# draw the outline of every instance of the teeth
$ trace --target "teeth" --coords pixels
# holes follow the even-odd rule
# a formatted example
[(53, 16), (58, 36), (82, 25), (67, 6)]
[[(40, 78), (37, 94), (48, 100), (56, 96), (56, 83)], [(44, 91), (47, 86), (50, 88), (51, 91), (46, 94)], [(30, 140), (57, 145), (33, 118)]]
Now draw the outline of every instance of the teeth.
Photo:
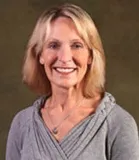
[(64, 73), (68, 73), (74, 71), (74, 69), (72, 68), (69, 69), (65, 68), (56, 68), (57, 71)]

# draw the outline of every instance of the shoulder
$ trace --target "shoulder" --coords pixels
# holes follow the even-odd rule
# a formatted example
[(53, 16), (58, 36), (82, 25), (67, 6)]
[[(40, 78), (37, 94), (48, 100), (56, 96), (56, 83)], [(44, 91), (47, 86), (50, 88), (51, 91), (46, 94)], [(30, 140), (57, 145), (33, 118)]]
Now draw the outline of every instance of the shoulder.
[(120, 136), (123, 137), (128, 137), (128, 139), (133, 139), (133, 135), (136, 140), (138, 139), (138, 129), (137, 124), (133, 116), (127, 111), (123, 108), (117, 104), (115, 99), (111, 94), (107, 93), (106, 94), (104, 100), (104, 109), (110, 111), (107, 114), (106, 121), (108, 133), (109, 139), (111, 139), (111, 141), (113, 141), (117, 138), (119, 137), (121, 140)]
[(31, 121), (34, 109), (34, 107), (32, 106), (31, 106), (27, 107), (27, 108), (20, 111), (15, 115), (12, 122), (12, 127), (14, 125), (18, 127), (22, 127), (27, 124), (27, 122)]
[[(14, 149), (17, 154), (17, 156), (22, 147), (23, 141), (27, 134), (30, 130), (32, 126), (34, 112), (35, 113), (39, 114), (39, 109), (41, 105), (42, 101), (43, 103), (43, 99), (42, 97), (40, 98), (34, 102), (31, 106), (25, 109), (24, 109), (17, 113), (13, 119), (12, 123), (11, 124), (7, 140), (7, 155), (9, 154), (14, 154), (12, 153), (11, 153)], [(17, 159), (19, 159), (18, 157)]]
[(127, 111), (122, 107), (121, 106), (117, 104), (115, 99), (110, 93), (106, 93), (103, 101), (105, 105), (103, 106), (105, 106), (105, 110), (109, 110), (107, 117), (107, 122), (109, 126), (110, 127), (114, 128), (115, 126), (118, 130), (119, 127), (119, 129), (123, 126), (131, 127), (130, 126), (130, 124), (133, 128), (134, 126), (137, 130), (137, 127), (134, 117)]
[(6, 159), (9, 159), (9, 157), (13, 159), (20, 159), (20, 152), (22, 149), (24, 141), (26, 136), (29, 132), (33, 123), (33, 114), (35, 113), (35, 109), (39, 114), (39, 107), (42, 101), (40, 97), (38, 100), (34, 102), (31, 106), (27, 108), (22, 110), (15, 115), (11, 124), (7, 140), (6, 151)]
[(107, 119), (109, 129), (112, 131), (113, 130), (122, 131), (132, 129), (135, 131), (139, 130), (137, 129), (137, 125), (135, 120), (133, 116), (127, 111), (123, 108), (117, 104), (115, 104), (112, 109)]
[(13, 119), (11, 126), (11, 127), (15, 127), (21, 129), (25, 126), (29, 125), (29, 124), (33, 119), (33, 114), (36, 112), (34, 111), (38, 112), (39, 115), (39, 109), (42, 102), (44, 98), (45, 97), (41, 97), (39, 98), (30, 106), (18, 112)]
[(138, 146), (139, 148), (139, 144), (138, 129), (137, 124), (133, 116), (128, 112), (120, 106), (116, 104), (115, 104), (108, 117), (107, 116), (108, 133), (108, 138), (111, 142), (111, 143), (115, 142), (115, 144), (119, 144), (117, 146), (125, 144), (132, 147)]
[[(137, 124), (136, 124), (135, 120), (132, 115), (116, 103), (116, 101), (107, 100), (106, 105), (108, 108), (112, 108), (108, 115), (106, 119), (108, 129), (107, 138), (108, 153), (112, 160), (122, 159), (124, 160), (128, 159), (130, 160), (135, 159), (133, 160), (138, 160), (139, 154), (139, 141)], [(111, 97), (110, 98), (111, 100)]]

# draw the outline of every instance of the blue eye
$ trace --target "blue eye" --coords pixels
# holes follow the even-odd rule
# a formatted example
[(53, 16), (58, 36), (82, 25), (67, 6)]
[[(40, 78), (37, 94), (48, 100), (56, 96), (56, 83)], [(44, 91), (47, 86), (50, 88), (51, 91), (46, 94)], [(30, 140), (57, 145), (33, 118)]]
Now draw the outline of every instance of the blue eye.
[(76, 42), (74, 43), (70, 46), (74, 49), (78, 49), (83, 48), (83, 44), (79, 43), (80, 42)]
[(57, 49), (61, 46), (56, 42), (52, 42), (48, 44), (48, 48), (53, 49)]

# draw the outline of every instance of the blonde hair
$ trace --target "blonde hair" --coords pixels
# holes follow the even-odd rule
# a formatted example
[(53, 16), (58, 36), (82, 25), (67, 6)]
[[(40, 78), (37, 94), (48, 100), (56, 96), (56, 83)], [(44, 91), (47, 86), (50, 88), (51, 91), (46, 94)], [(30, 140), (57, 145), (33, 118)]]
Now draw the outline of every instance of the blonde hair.
[(84, 41), (87, 45), (92, 55), (92, 62), (90, 66), (88, 66), (88, 70), (85, 77), (85, 85), (83, 89), (83, 92), (84, 96), (88, 97), (92, 97), (96, 94), (100, 94), (101, 95), (104, 93), (105, 89), (105, 57), (103, 48), (99, 34), (93, 21), (89, 15), (83, 9), (78, 6), (71, 4), (65, 4), (60, 6), (54, 7), (46, 11), (42, 14), (38, 20), (32, 35), (29, 41), (24, 61), (23, 70), (23, 81), (33, 90), (40, 94), (47, 94), (51, 93), (51, 88), (50, 83), (46, 75), (44, 68), (39, 62), (39, 57), (42, 51), (45, 41), (47, 34), (49, 31), (51, 22), (58, 18), (62, 16), (67, 17), (71, 19), (75, 25), (77, 29), (79, 34)]

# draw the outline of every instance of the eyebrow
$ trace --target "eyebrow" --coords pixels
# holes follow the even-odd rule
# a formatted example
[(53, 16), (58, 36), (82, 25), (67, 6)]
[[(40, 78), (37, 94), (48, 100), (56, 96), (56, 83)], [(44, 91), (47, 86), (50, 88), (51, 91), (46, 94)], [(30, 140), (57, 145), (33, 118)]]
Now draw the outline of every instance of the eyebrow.
[[(61, 40), (54, 38), (49, 38), (51, 39), (47, 39), (46, 42), (46, 43), (53, 42), (59, 42), (57, 43), (61, 42)], [(76, 39), (78, 38), (70, 40), (70, 42), (80, 42), (84, 44), (85, 44), (83, 40), (81, 39)]]
[(53, 38), (49, 39), (48, 40), (47, 38), (46, 43), (49, 42), (54, 42), (52, 41), (61, 42), (57, 39)]

